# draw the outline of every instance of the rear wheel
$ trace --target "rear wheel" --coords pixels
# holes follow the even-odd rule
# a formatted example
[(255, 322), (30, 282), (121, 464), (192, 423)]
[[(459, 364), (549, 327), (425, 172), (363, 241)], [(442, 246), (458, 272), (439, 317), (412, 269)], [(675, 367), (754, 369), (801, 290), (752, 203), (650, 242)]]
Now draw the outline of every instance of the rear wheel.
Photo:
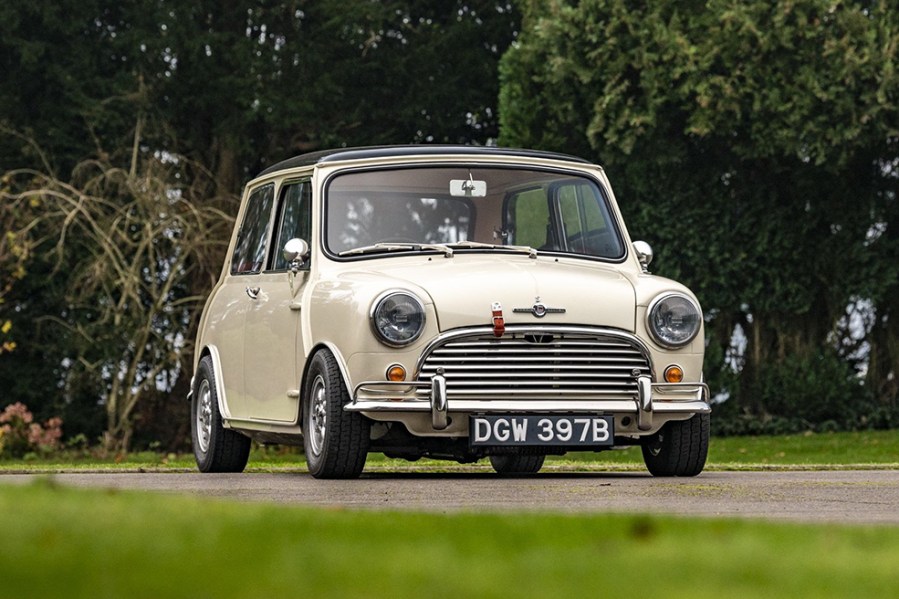
[(541, 469), (545, 459), (545, 455), (531, 455), (503, 454), (489, 456), (490, 461), (492, 466), (497, 473), (501, 475), (521, 475), (537, 473)]
[(350, 398), (335, 358), (326, 350), (322, 350), (313, 357), (307, 376), (303, 404), (303, 416), (304, 450), (309, 471), (316, 478), (357, 478), (364, 468), (370, 443), (370, 421), (360, 414), (344, 411), (344, 406)]
[(199, 363), (195, 379), (195, 384), (191, 400), (191, 421), (192, 443), (197, 464), (200, 472), (242, 472), (247, 464), (251, 442), (249, 438), (235, 431), (223, 427), (218, 402), (215, 380), (211, 358), (207, 355)]
[(644, 441), (642, 448), (644, 461), (651, 474), (662, 477), (681, 476), (696, 476), (703, 470), (708, 453), (710, 426), (710, 416), (706, 414), (698, 414), (685, 421), (674, 421), (666, 423), (659, 432)]

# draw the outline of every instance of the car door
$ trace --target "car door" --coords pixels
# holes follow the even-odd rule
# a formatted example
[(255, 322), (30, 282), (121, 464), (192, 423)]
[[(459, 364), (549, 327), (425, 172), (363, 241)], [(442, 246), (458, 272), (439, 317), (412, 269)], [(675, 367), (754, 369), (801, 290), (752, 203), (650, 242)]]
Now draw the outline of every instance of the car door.
[(290, 264), (283, 256), (283, 245), (291, 238), (300, 238), (310, 242), (311, 224), (311, 181), (307, 178), (284, 183), (280, 188), (277, 209), (273, 220), (274, 232), (268, 258), (263, 272), (256, 276), (251, 306), (246, 315), (244, 338), (244, 368), (245, 396), (249, 415), (252, 419), (285, 422), (294, 422), (298, 415), (299, 391), (301, 371), (299, 364), (304, 354), (300, 326), (300, 301), (308, 276), (308, 260), (295, 275), (289, 271)]
[(268, 184), (249, 191), (234, 249), (230, 258), (229, 271), (211, 301), (208, 311), (211, 315), (207, 325), (212, 343), (218, 351), (221, 365), (220, 374), (225, 393), (225, 416), (239, 418), (246, 416), (246, 403), (244, 397), (244, 329), (247, 312), (251, 307), (250, 291), (257, 286), (257, 279), (262, 269), (265, 251), (265, 242), (274, 204), (274, 184)]

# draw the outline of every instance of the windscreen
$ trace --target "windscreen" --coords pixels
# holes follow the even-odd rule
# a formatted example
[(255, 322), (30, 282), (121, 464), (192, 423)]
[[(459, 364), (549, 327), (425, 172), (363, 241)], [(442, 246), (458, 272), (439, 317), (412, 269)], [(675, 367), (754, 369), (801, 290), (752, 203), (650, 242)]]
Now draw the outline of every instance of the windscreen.
[(453, 245), (472, 251), (487, 251), (505, 246), (527, 246), (547, 253), (567, 253), (615, 260), (624, 257), (624, 247), (605, 195), (595, 179), (570, 173), (506, 167), (454, 166), (367, 170), (340, 174), (331, 179), (326, 188), (326, 212), (325, 245), (332, 255), (345, 255), (360, 249), (393, 244)]

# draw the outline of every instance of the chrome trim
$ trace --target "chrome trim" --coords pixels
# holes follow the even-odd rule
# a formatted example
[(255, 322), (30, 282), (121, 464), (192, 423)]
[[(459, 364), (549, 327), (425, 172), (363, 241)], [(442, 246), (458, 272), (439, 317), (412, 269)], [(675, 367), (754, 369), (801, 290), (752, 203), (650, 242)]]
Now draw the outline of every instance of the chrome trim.
[[(444, 430), (448, 427), (451, 414), (492, 413), (578, 413), (635, 415), (640, 432), (652, 430), (654, 415), (709, 413), (711, 409), (709, 388), (704, 382), (652, 383), (653, 366), (648, 346), (633, 334), (615, 329), (572, 326), (530, 325), (510, 325), (501, 339), (493, 339), (493, 327), (485, 326), (452, 331), (442, 334), (428, 344), (418, 359), (414, 380), (401, 382), (367, 381), (357, 385), (344, 409), (352, 412), (391, 413), (430, 413), (434, 431)], [(533, 355), (533, 351), (564, 356), (565, 365), (548, 365), (565, 371), (564, 376), (546, 381), (543, 373), (527, 366), (547, 361), (546, 355)], [(524, 336), (569, 335), (570, 344), (561, 350), (557, 338), (552, 350), (530, 349)], [(602, 382), (609, 381), (606, 390), (588, 377), (602, 358), (607, 362)], [(472, 360), (478, 360), (478, 380), (450, 379), (454, 370), (473, 370)], [(512, 365), (495, 356), (493, 364), (488, 350), (501, 346), (505, 356), (514, 356)], [(446, 353), (429, 366), (428, 374), (421, 373), (436, 348), (443, 348)], [(472, 345), (455, 348), (446, 344), (467, 338)], [(484, 356), (470, 355), (479, 344), (485, 347)], [(470, 363), (453, 364), (453, 351), (458, 351), (459, 359)], [(635, 367), (638, 353), (647, 366)], [(535, 384), (522, 389), (521, 382), (530, 380)], [(578, 352), (584, 352), (583, 363), (578, 363)], [(524, 364), (518, 372), (513, 364)], [(580, 379), (586, 383), (578, 388)]]
[[(482, 400), (460, 399), (455, 400), (447, 399), (445, 405), (447, 413), (536, 412), (606, 413), (637, 414), (642, 410), (654, 414), (697, 413), (711, 413), (709, 386), (701, 382), (684, 383), (650, 383), (648, 393), (644, 382), (642, 393), (625, 400), (544, 400), (522, 402), (512, 399)], [(356, 412), (427, 412), (432, 410), (432, 403), (444, 405), (440, 402), (434, 402), (431, 396), (432, 383), (428, 381), (399, 382), (367, 381), (356, 386), (352, 394), (353, 400), (344, 406), (344, 410)]]
[(648, 268), (652, 261), (654, 256), (653, 250), (647, 242), (640, 240), (632, 242), (632, 246), (639, 262), (643, 273), (650, 273)]
[(529, 313), (538, 318), (542, 318), (549, 314), (562, 314), (566, 313), (566, 308), (554, 308), (548, 307), (540, 301), (539, 295), (535, 301), (534, 305), (530, 308), (514, 308), (512, 313)]
[(430, 404), (432, 419), (432, 425), (435, 430), (442, 430), (446, 429), (449, 423), (447, 414), (448, 412), (446, 388), (446, 381), (439, 370), (438, 373), (431, 378), (431, 391)]
[[(638, 410), (635, 401), (597, 402), (534, 402), (524, 405), (520, 402), (486, 401), (456, 401), (448, 403), (448, 414), (486, 413), (565, 413), (604, 414), (636, 414)], [(401, 402), (387, 400), (345, 404), (344, 410), (352, 412), (417, 413), (429, 413), (431, 409), (429, 401)], [(711, 413), (711, 407), (703, 401), (685, 401), (683, 402), (654, 402), (654, 414), (684, 414)]]
[(652, 396), (652, 385), (650, 376), (639, 376), (637, 379), (638, 389), (637, 408), (637, 414), (638, 428), (641, 430), (650, 430), (652, 427), (653, 405)]
[[(667, 349), (679, 349), (684, 347), (691, 343), (696, 337), (702, 328), (703, 313), (698, 303), (686, 294), (679, 292), (663, 292), (658, 295), (648, 304), (645, 316), (645, 326), (653, 340), (660, 346)], [(687, 300), (696, 310), (699, 317), (699, 325), (690, 337), (685, 342), (678, 344), (670, 344), (660, 339), (652, 324), (652, 313), (656, 306), (662, 301), (671, 297), (680, 297)]]
[[(647, 344), (635, 335), (618, 329), (598, 327), (587, 327), (560, 325), (548, 325), (534, 324), (532, 325), (507, 325), (505, 329), (505, 335), (520, 334), (546, 334), (551, 333), (597, 335), (615, 337), (632, 344), (644, 355), (651, 371), (655, 373), (655, 367), (652, 360), (652, 354)], [(436, 346), (442, 345), (456, 338), (479, 335), (493, 335), (493, 328), (489, 326), (482, 326), (448, 331), (437, 336), (423, 349), (416, 364), (415, 377), (419, 377), (424, 362), (433, 351)]]
[(443, 369), (449, 400), (483, 400), (504, 399), (518, 399), (525, 401), (576, 399), (585, 400), (621, 400), (633, 398), (637, 392), (636, 376), (653, 374), (649, 350), (626, 333), (607, 329), (542, 325), (510, 325), (499, 338), (491, 328), (463, 329), (440, 337), (419, 356), (413, 380), (428, 381), (438, 368)]

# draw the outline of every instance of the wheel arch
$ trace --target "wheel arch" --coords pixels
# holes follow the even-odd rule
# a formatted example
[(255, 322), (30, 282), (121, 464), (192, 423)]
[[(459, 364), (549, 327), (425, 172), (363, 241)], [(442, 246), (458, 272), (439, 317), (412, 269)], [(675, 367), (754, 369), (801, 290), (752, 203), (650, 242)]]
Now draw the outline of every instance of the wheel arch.
[[(230, 428), (230, 421), (231, 415), (227, 405), (225, 390), (223, 385), (223, 381), (221, 361), (219, 351), (215, 345), (208, 345), (203, 347), (198, 357), (197, 365), (204, 357), (209, 357), (212, 363), (213, 372), (217, 401), (220, 414), (221, 414), (224, 428)], [(191, 381), (191, 395), (193, 392), (196, 373)]]
[(307, 380), (309, 371), (314, 355), (323, 350), (327, 350), (334, 357), (347, 390), (351, 395), (353, 387), (351, 385), (346, 362), (342, 354), (335, 344), (325, 341), (321, 341), (314, 345), (307, 354), (300, 380), (300, 399), (298, 407), (298, 412), (297, 423), (302, 427), (304, 413), (303, 412), (305, 403), (304, 398)]

